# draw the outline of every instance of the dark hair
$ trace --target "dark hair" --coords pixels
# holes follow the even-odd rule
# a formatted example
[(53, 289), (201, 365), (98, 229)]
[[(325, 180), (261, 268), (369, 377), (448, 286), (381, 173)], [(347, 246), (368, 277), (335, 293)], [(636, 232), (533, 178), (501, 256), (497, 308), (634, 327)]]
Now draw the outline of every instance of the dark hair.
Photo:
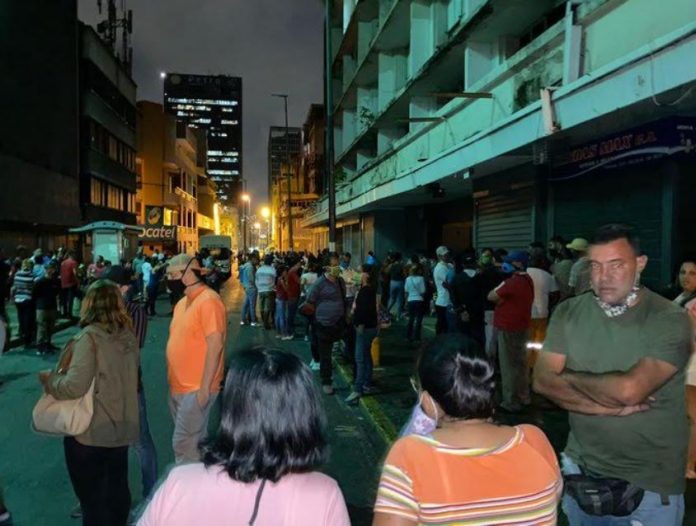
[(272, 265), (274, 260), (274, 258), (271, 254), (265, 256), (263, 261), (265, 265)]
[(325, 416), (311, 370), (295, 355), (275, 349), (256, 346), (232, 354), (229, 370), (222, 395), (222, 412), (218, 436), (203, 449), (203, 461), (206, 466), (222, 466), (232, 479), (246, 483), (261, 479), (276, 482), (287, 473), (303, 473), (313, 471), (327, 460), (327, 443), (325, 433)]
[(352, 256), (350, 252), (345, 252), (344, 251), (343, 256), (349, 259), (352, 259)]
[(494, 414), (494, 399), (495, 386), (494, 377), (494, 368), (479, 345), (473, 339), (462, 334), (446, 334), (438, 337), (425, 347), (418, 366), (418, 374), (421, 385), (442, 408), (448, 416), (456, 418), (472, 419), (489, 418)]
[(642, 255), (640, 245), (640, 241), (633, 227), (629, 225), (617, 223), (600, 226), (597, 230), (596, 230), (592, 239), (592, 245), (601, 245), (610, 243), (624, 238), (633, 249), (636, 256)]

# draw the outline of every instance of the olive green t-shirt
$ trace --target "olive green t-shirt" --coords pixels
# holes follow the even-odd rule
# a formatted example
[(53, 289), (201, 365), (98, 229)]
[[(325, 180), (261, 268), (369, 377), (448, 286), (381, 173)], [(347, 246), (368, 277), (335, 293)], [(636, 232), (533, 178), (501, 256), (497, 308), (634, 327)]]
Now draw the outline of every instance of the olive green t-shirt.
[(682, 494), (685, 489), (684, 475), (689, 430), (685, 406), (685, 369), (689, 358), (691, 333), (690, 321), (684, 311), (651, 291), (645, 289), (640, 292), (639, 302), (622, 315), (614, 318), (607, 317), (590, 292), (564, 302), (554, 311), (543, 350), (566, 355), (566, 368), (581, 372), (602, 373), (627, 371), (645, 356), (665, 361), (677, 367), (678, 371), (666, 384), (654, 393), (655, 400), (648, 411), (624, 417), (586, 415), (569, 412), (570, 432), (566, 452), (572, 460), (596, 474), (626, 480), (646, 490), (669, 495)]

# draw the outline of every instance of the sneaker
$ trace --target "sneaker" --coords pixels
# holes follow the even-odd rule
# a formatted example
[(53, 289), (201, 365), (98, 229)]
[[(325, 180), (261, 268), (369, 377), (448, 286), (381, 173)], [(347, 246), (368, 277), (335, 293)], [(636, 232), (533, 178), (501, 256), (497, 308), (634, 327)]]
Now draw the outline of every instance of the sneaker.
[(324, 394), (329, 395), (333, 395), (335, 392), (334, 387), (331, 385), (323, 385), (322, 388)]
[(275, 337), (277, 339), (282, 339), (285, 337), (280, 334), (276, 334)]
[(260, 324), (256, 322), (251, 322), (250, 325), (252, 327), (258, 327)]
[(353, 391), (344, 399), (345, 403), (352, 405), (356, 405), (361, 397), (361, 394), (357, 392)]
[(319, 371), (320, 369), (320, 363), (315, 361), (312, 359), (309, 364), (310, 369), (313, 371)]
[(240, 326), (244, 326), (247, 325), (244, 321), (240, 321)]
[(295, 337), (291, 335), (287, 335), (282, 337), (282, 340), (289, 341), (293, 340), (294, 338)]
[(78, 504), (71, 510), (70, 514), (70, 518), (77, 519), (82, 518), (82, 513), (81, 506), (82, 505)]

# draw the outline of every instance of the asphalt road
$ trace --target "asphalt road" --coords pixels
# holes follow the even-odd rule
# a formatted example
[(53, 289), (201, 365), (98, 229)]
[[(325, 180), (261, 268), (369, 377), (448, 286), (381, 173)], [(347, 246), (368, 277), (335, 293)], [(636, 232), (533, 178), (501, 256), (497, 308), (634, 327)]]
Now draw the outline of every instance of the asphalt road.
[[(0, 358), (0, 482), (5, 491), (6, 504), (13, 514), (15, 526), (59, 526), (78, 525), (80, 521), (68, 518), (76, 502), (65, 467), (61, 439), (36, 435), (30, 429), (31, 411), (41, 392), (36, 373), (55, 364), (56, 358), (45, 358), (20, 350), (13, 350)], [(324, 398), (329, 424), (331, 458), (324, 471), (337, 479), (344, 493), (355, 526), (369, 525), (380, 464), (386, 449), (371, 423), (360, 409), (346, 406), (342, 400), (348, 393), (348, 386), (337, 377), (337, 395)], [(167, 300), (160, 300), (158, 306), (160, 315), (150, 320), (146, 344), (141, 357), (151, 432), (156, 445), (161, 475), (165, 473), (174, 460), (170, 443), (172, 426), (167, 404), (165, 349), (170, 318), (164, 315), (170, 310)], [(274, 338), (274, 333), (239, 325), (242, 295), (237, 283), (232, 279), (223, 291), (229, 321), (226, 353), (231, 353), (249, 344), (269, 344), (294, 352), (309, 362), (309, 345), (301, 340), (282, 342)], [(130, 467), (130, 486), (135, 504), (140, 498), (140, 475), (136, 456), (131, 452)], [(56, 335), (53, 342), (61, 347), (77, 329), (71, 328)]]

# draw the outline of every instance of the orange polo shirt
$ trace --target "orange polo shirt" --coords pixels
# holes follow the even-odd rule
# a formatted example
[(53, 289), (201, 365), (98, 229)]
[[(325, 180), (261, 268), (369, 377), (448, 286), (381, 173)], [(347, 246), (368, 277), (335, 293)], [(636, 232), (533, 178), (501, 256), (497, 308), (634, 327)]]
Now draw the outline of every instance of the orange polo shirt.
[[(224, 343), (226, 334), (226, 313), (224, 305), (219, 295), (208, 287), (203, 287), (190, 299), (185, 296), (177, 303), (174, 309), (166, 351), (168, 368), (168, 380), (171, 392), (175, 394), (183, 394), (198, 391), (201, 386), (207, 351), (206, 337), (220, 332)], [(224, 369), (224, 353), (222, 353), (211, 387), (211, 392), (218, 392), (223, 379)]]

